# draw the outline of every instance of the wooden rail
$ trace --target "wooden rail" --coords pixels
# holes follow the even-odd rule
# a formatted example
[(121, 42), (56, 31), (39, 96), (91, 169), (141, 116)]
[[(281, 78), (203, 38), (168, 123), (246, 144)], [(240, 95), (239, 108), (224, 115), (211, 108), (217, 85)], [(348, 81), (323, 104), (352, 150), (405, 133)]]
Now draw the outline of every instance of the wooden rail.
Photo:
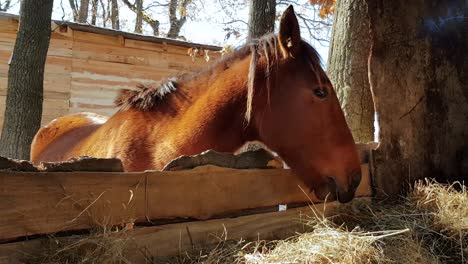
[[(238, 241), (242, 239), (251, 241), (262, 240), (284, 239), (293, 235), (307, 230), (306, 221), (316, 215), (330, 216), (335, 214), (340, 207), (336, 201), (324, 204), (290, 209), (285, 211), (257, 214), (232, 218), (219, 219), (139, 228), (122, 233), (114, 234), (125, 241), (124, 256), (133, 263), (155, 263), (160, 258), (215, 246), (222, 240), (233, 240)], [(20, 242), (0, 244), (0, 264), (16, 264), (23, 263), (28, 256), (33, 256), (52, 240), (42, 239)], [(367, 203), (369, 198), (357, 198), (351, 203)], [(58, 242), (67, 238), (55, 238)]]
[[(69, 230), (89, 229), (98, 225), (112, 226), (132, 222), (141, 222), (158, 219), (191, 218), (203, 220), (247, 209), (258, 208), (309, 201), (320, 202), (312, 193), (304, 193), (299, 186), (298, 179), (288, 170), (268, 169), (238, 170), (207, 166), (185, 171), (165, 172), (158, 171), (139, 173), (94, 173), (90, 172), (56, 173), (36, 173), (0, 172), (0, 240), (3, 240), (38, 234), (47, 234)], [(357, 192), (357, 196), (371, 196), (370, 181), (367, 164), (363, 164), (363, 180)]]

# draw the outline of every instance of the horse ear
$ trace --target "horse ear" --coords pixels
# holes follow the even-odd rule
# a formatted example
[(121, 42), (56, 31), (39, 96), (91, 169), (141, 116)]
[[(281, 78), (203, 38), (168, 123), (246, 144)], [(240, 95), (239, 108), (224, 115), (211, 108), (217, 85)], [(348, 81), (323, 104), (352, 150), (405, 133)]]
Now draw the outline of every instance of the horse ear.
[(284, 12), (281, 18), (279, 30), (279, 39), (281, 48), (283, 52), (284, 57), (286, 58), (290, 56), (294, 57), (299, 51), (301, 42), (300, 30), (297, 18), (295, 14), (293, 6), (289, 4), (289, 6)]

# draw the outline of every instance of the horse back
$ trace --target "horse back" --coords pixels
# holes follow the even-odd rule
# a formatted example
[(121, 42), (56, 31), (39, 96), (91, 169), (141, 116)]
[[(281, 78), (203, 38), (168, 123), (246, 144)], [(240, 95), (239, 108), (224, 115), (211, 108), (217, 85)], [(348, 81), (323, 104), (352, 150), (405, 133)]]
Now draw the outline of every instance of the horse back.
[(76, 145), (95, 131), (107, 121), (107, 117), (102, 116), (92, 113), (83, 112), (81, 113), (72, 114), (55, 119), (38, 131), (33, 140), (31, 147), (31, 161), (37, 164), (42, 161), (62, 161), (67, 159), (69, 154)]

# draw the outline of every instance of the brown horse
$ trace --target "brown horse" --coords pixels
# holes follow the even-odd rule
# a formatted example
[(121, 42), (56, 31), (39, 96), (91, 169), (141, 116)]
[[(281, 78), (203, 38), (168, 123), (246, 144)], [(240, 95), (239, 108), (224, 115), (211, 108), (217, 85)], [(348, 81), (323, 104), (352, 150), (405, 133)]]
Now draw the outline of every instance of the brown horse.
[(150, 169), (160, 169), (168, 162), (181, 155), (193, 155), (208, 149), (224, 152), (234, 152), (246, 142), (257, 140), (279, 154), (304, 183), (322, 199), (329, 193), (342, 202), (350, 201), (360, 181), (360, 163), (354, 141), (346, 122), (335, 92), (320, 64), (320, 59), (316, 51), (300, 37), (300, 31), (294, 10), (291, 5), (283, 14), (278, 36), (268, 35), (237, 50), (211, 67), (200, 72), (170, 79), (159, 87), (155, 88), (142, 87), (137, 90), (122, 90), (116, 101), (121, 110), (108, 119), (100, 116), (88, 113), (74, 114), (56, 119), (38, 132), (32, 144), (31, 157), (34, 163), (42, 161), (63, 161), (75, 156), (114, 157), (121, 159), (127, 171), (142, 171)]

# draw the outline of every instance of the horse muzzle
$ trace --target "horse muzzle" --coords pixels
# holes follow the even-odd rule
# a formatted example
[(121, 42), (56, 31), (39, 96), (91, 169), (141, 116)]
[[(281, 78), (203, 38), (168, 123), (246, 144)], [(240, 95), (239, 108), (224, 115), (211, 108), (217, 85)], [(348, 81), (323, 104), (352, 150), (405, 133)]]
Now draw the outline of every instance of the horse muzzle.
[[(326, 177), (328, 190), (327, 194), (329, 194), (333, 200), (337, 200), (341, 203), (345, 203), (349, 202), (354, 198), (355, 192), (361, 180), (361, 172), (356, 172), (352, 174), (351, 179), (348, 186), (340, 186), (335, 176)], [(323, 191), (322, 191), (320, 196), (323, 196)]]

